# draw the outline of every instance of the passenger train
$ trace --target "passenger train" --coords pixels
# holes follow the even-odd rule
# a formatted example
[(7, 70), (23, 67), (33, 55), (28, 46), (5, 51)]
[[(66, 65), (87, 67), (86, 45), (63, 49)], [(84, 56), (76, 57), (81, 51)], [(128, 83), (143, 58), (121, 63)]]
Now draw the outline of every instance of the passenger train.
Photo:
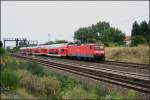
[(24, 47), (20, 48), (20, 53), (30, 55), (34, 54), (35, 55), (44, 55), (49, 56), (53, 57), (51, 56), (66, 58), (73, 58), (80, 59), (91, 60), (95, 60), (99, 61), (101, 60), (105, 60), (105, 48), (103, 44), (83, 44), (79, 45), (73, 44), (75, 45), (68, 45), (67, 43), (65, 44), (58, 44), (46, 45), (36, 46), (28, 47)]

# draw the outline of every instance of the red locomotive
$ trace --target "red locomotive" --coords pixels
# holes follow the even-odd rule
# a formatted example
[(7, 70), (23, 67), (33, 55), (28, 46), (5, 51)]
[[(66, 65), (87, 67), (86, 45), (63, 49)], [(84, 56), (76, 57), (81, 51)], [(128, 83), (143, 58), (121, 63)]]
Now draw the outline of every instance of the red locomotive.
[(66, 54), (70, 57), (75, 57), (79, 59), (95, 60), (104, 60), (105, 58), (104, 45), (89, 44), (83, 44), (79, 46), (77, 45), (68, 46), (68, 54)]
[(54, 44), (50, 45), (44, 45), (40, 46), (28, 47), (24, 47), (20, 49), (21, 51), (21, 53), (28, 54), (42, 55), (53, 56), (63, 57), (74, 58), (78, 59), (93, 60), (105, 60), (105, 50), (104, 45), (100, 44), (86, 44), (76, 45), (60, 44)]

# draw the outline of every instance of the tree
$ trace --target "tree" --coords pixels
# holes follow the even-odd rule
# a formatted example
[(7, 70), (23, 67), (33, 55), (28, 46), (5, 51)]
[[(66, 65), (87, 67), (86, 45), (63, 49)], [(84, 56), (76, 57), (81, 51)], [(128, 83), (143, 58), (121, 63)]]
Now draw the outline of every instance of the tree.
[(148, 23), (146, 21), (142, 21), (140, 24), (140, 32), (141, 34), (140, 35), (144, 37), (148, 42), (149, 38), (149, 30)]
[(74, 37), (74, 38), (81, 41), (81, 43), (86, 43), (89, 37), (88, 33), (88, 29), (83, 27), (81, 28), (79, 28), (76, 32), (75, 30)]
[(88, 43), (96, 43), (96, 39), (92, 38), (90, 39), (88, 39)]
[(5, 49), (2, 47), (0, 47), (0, 57), (5, 54)]
[(10, 46), (7, 46), (6, 49), (9, 53), (11, 50)]
[(133, 24), (131, 34), (131, 45), (134, 46), (138, 45), (139, 44), (147, 43), (149, 40), (150, 36), (149, 33), (150, 35), (149, 30), (149, 25), (146, 21), (142, 21), (139, 26), (136, 20)]
[(125, 34), (123, 33), (118, 29), (113, 28), (109, 28), (109, 29), (104, 31), (101, 36), (101, 39), (104, 44), (107, 44), (112, 43), (118, 45), (123, 45), (124, 44)]
[(140, 27), (138, 23), (137, 22), (136, 20), (133, 24), (131, 32), (131, 38), (133, 36), (140, 35)]
[(108, 22), (102, 21), (104, 22), (99, 22), (94, 25), (94, 24), (90, 25), (92, 26), (84, 27), (79, 28), (76, 32), (75, 30), (74, 37), (74, 38), (81, 41), (81, 43), (96, 43), (98, 41), (102, 41), (104, 43), (110, 42), (114, 43), (113, 42), (117, 44), (121, 44), (125, 43), (123, 42), (125, 38), (125, 34), (123, 33), (118, 29), (111, 27), (110, 26)]
[(48, 45), (53, 44), (55, 43), (52, 41), (50, 41), (44, 44)]
[(105, 22), (98, 22), (95, 26), (97, 30), (97, 32), (101, 33), (106, 30), (110, 28), (110, 27), (109, 23), (104, 21)]
[(59, 43), (57, 44), (62, 43), (68, 43), (68, 41), (66, 40), (56, 40), (55, 42), (56, 44)]

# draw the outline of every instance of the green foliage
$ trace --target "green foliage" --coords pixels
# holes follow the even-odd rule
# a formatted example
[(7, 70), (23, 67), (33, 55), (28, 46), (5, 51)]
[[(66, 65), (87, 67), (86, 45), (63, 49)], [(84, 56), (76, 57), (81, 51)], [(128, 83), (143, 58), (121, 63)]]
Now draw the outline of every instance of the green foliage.
[(43, 76), (44, 74), (43, 68), (35, 62), (29, 62), (28, 65), (27, 70), (28, 70), (33, 74), (35, 74), (39, 76)]
[(149, 31), (150, 33), (148, 23), (146, 21), (142, 21), (140, 24), (140, 34), (141, 32), (140, 36), (141, 34), (148, 42), (150, 39), (150, 35)]
[(74, 87), (73, 89), (67, 89), (66, 91), (62, 92), (62, 99), (96, 99), (97, 95), (92, 92), (90, 93), (86, 92), (81, 86), (76, 86), (78, 87)]
[(10, 46), (7, 46), (6, 49), (7, 52), (10, 52), (11, 50)]
[(19, 48), (21, 47), (15, 47), (10, 51), (12, 52), (16, 52), (20, 50)]
[(79, 28), (76, 32), (75, 30), (74, 37), (74, 38), (81, 41), (81, 43), (96, 43), (97, 41), (101, 41), (106, 44), (109, 42), (112, 42), (118, 45), (124, 44), (125, 34), (120, 31), (121, 30), (111, 27), (110, 27), (109, 23), (105, 22), (98, 22), (97, 24), (87, 27), (83, 27)]
[(59, 99), (60, 90), (61, 90), (59, 83), (60, 82), (56, 79), (55, 78), (43, 77), (42, 79), (42, 83), (46, 83), (44, 84), (45, 86), (44, 85), (45, 89), (45, 93), (47, 97), (48, 98), (54, 100), (55, 99)]
[(62, 74), (54, 72), (49, 72), (48, 71), (47, 76), (52, 77), (56, 77), (57, 81), (58, 79), (61, 87), (61, 92), (60, 97), (61, 95), (62, 99), (99, 99), (97, 100), (104, 98), (108, 96), (109, 93), (111, 97), (112, 98), (121, 98), (121, 96), (116, 93), (115, 95), (115, 92), (110, 94), (108, 90), (105, 89), (99, 85), (89, 85), (81, 81), (74, 79), (74, 78), (61, 73)]
[(137, 22), (136, 20), (133, 24), (131, 32), (131, 36), (133, 36), (140, 35), (140, 27), (138, 23)]
[(80, 42), (79, 40), (74, 43), (77, 44), (79, 47), (81, 44), (81, 40)]
[(64, 82), (64, 86), (65, 84), (64, 88), (72, 88), (76, 86), (77, 84), (77, 82), (73, 77), (69, 76), (69, 78), (68, 76)]
[(55, 42), (56, 44), (63, 43), (68, 43), (68, 41), (66, 40), (56, 40)]
[(55, 44), (64, 43), (68, 43), (68, 41), (66, 40), (58, 40), (54, 41), (50, 41), (44, 44), (47, 44), (45, 45)]
[(123, 41), (125, 38), (125, 34), (124, 34), (118, 29), (113, 28), (109, 28), (109, 29), (104, 31), (103, 33), (102, 31), (101, 38), (102, 42), (106, 44), (108, 43), (112, 43), (116, 45), (120, 45), (124, 44), (124, 41)]
[(0, 57), (4, 55), (5, 53), (5, 49), (2, 47), (0, 47)]
[(146, 39), (142, 36), (138, 35), (137, 36), (133, 36), (132, 39), (131, 45), (134, 46), (136, 46), (140, 44), (144, 44), (147, 43)]
[(88, 43), (96, 43), (96, 39), (92, 38), (94, 39), (88, 39)]
[(139, 24), (141, 25), (139, 25), (136, 20), (133, 24), (131, 34), (131, 45), (134, 46), (138, 46), (136, 45), (141, 44), (149, 42), (150, 38), (150, 34), (149, 31), (150, 33), (149, 23), (145, 22), (147, 21), (143, 21)]
[(1, 64), (0, 62), (1, 67), (0, 65), (1, 70), (4, 70), (6, 68), (13, 69), (15, 69), (19, 68), (19, 62), (8, 55), (7, 56), (6, 54), (2, 56), (1, 59)]
[(128, 93), (127, 99), (130, 100), (134, 100), (136, 95), (136, 92), (132, 90), (129, 90)]
[(1, 74), (2, 78), (0, 81), (1, 85), (1, 87), (15, 88), (19, 86), (20, 86), (26, 89), (27, 91), (35, 96), (40, 99), (48, 99), (52, 100), (67, 99), (99, 99), (107, 97), (109, 93), (112, 98), (116, 96), (117, 98), (117, 95), (110, 94), (107, 90), (99, 86), (94, 86), (86, 84), (83, 82), (75, 79), (74, 77), (68, 76), (65, 74), (53, 72), (44, 72), (42, 67), (38, 65), (39, 64), (35, 62), (21, 61), (14, 59), (10, 58), (10, 57), (5, 55), (2, 59), (2, 64), (4, 68), (3, 69)]
[(36, 75), (32, 75), (31, 73), (26, 70), (17, 70), (17, 73), (21, 80), (21, 85), (32, 93), (39, 97), (39, 98), (43, 99), (47, 99), (54, 100), (59, 99), (60, 90), (61, 90), (60, 86), (59, 81), (54, 78), (50, 77), (37, 77)]
[(15, 71), (14, 71), (11, 69), (8, 68), (4, 69), (1, 73), (1, 81), (0, 79), (1, 87), (3, 87), (13, 89), (14, 89), (19, 86), (19, 80), (20, 80)]
[(19, 67), (19, 64), (14, 60), (13, 59), (5, 63), (5, 68), (16, 69), (20, 68)]
[(44, 44), (48, 45), (53, 44), (56, 42), (50, 41)]

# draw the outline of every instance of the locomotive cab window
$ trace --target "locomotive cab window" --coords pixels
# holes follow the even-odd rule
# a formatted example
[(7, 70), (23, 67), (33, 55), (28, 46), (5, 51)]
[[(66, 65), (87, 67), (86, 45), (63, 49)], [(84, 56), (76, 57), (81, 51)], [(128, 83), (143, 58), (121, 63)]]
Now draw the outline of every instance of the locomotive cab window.
[(65, 49), (61, 49), (62, 53), (64, 50)]
[(96, 45), (95, 48), (95, 50), (100, 50), (104, 49), (104, 46), (102, 45)]

